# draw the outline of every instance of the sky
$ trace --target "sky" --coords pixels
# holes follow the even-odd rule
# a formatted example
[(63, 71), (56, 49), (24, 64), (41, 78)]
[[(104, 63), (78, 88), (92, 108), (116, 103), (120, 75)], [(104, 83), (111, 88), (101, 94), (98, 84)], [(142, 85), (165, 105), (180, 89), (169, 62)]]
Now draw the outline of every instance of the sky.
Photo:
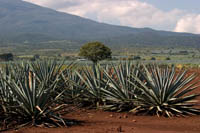
[(91, 19), (96, 21), (101, 22), (118, 25), (134, 27), (141, 28), (147, 27), (152, 28), (158, 30), (162, 30), (180, 32), (188, 32), (193, 33), (200, 34), (200, 10), (199, 6), (200, 4), (200, 0), (23, 0), (32, 3), (42, 6), (54, 9), (58, 11), (64, 12), (72, 14)]

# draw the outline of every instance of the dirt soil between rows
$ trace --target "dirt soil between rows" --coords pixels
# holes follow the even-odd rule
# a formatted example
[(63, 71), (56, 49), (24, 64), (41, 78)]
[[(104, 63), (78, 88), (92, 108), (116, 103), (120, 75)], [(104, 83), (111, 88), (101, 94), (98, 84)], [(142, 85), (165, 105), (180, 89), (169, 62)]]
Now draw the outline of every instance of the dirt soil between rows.
[[(177, 117), (169, 118), (153, 116), (137, 116), (130, 113), (119, 113), (107, 112), (99, 110), (91, 110), (82, 108), (80, 109), (76, 109), (64, 116), (67, 117), (65, 118), (78, 120), (83, 122), (79, 125), (63, 128), (46, 128), (32, 127), (28, 127), (13, 131), (9, 131), (8, 133), (200, 133), (200, 116)], [(192, 70), (190, 72), (199, 74), (198, 78), (196, 80), (200, 79), (200, 70)], [(193, 92), (200, 92), (200, 88), (198, 88), (198, 89)]]
[(200, 116), (178, 117), (169, 118), (153, 116), (136, 116), (132, 114), (128, 113), (118, 113), (106, 112), (95, 110), (91, 110), (81, 109), (70, 113), (66, 115), (66, 118), (69, 118), (83, 121), (82, 125), (77, 125), (69, 127), (63, 128), (41, 128), (29, 127), (25, 128), (15, 131), (9, 131), (9, 133), (200, 133)]

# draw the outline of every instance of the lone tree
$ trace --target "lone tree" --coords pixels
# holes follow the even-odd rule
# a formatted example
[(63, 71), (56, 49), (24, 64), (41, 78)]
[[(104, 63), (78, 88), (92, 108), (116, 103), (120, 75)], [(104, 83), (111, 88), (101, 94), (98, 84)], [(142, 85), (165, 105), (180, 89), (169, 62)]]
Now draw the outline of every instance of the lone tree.
[(84, 45), (80, 48), (80, 51), (79, 56), (82, 56), (90, 60), (95, 64), (97, 64), (98, 61), (106, 59), (111, 58), (111, 53), (112, 53), (110, 48), (109, 48), (100, 42), (92, 42), (88, 43)]

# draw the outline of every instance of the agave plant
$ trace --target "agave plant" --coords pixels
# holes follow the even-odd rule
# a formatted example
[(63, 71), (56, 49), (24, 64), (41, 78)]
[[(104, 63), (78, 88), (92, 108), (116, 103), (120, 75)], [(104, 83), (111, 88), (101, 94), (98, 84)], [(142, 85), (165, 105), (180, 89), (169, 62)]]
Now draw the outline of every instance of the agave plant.
[(104, 104), (105, 97), (104, 96), (104, 92), (103, 94), (102, 89), (106, 89), (108, 87), (106, 82), (104, 82), (105, 74), (104, 76), (103, 71), (100, 65), (93, 65), (91, 69), (89, 66), (88, 66), (80, 72), (76, 71), (76, 73), (80, 78), (83, 83), (82, 90), (82, 101), (86, 102), (84, 103), (89, 103), (94, 104), (98, 107), (101, 105), (99, 104)]
[(21, 63), (23, 64), (11, 64), (7, 65), (1, 69), (0, 74), (0, 99), (1, 105), (5, 113), (6, 111), (7, 113), (6, 105), (9, 104), (13, 103), (13, 99), (12, 97), (13, 93), (12, 95), (10, 88), (4, 80), (5, 80), (9, 83), (12, 81), (9, 79), (13, 79), (16, 83), (17, 82), (21, 80), (24, 80), (24, 76), (21, 75), (23, 75), (25, 71), (23, 71), (29, 67), (27, 66), (29, 65)]
[(130, 110), (134, 108), (134, 104), (136, 97), (141, 91), (138, 90), (132, 83), (135, 83), (136, 82), (134, 78), (132, 78), (132, 75), (139, 77), (141, 76), (138, 69), (140, 65), (138, 64), (133, 64), (133, 62), (128, 61), (126, 62), (122, 62), (117, 66), (116, 66), (112, 64), (111, 66), (112, 72), (110, 73), (107, 72), (109, 71), (104, 71), (105, 76), (108, 81), (109, 88), (108, 89), (104, 88), (103, 91), (106, 95), (107, 105), (103, 107), (105, 108), (103, 109), (110, 110), (125, 111)]
[[(63, 87), (65, 88), (65, 93), (64, 91), (63, 96), (62, 100), (63, 99), (65, 103), (71, 103), (75, 104), (80, 103), (81, 100), (82, 88), (84, 88), (84, 84), (79, 76), (75, 73), (74, 69), (65, 69), (62, 74), (62, 82), (64, 83)], [(75, 71), (79, 71), (80, 75), (82, 75), (82, 72), (78, 70)]]
[[(62, 118), (59, 114), (58, 112), (66, 107), (64, 104), (58, 105), (57, 106), (56, 101), (61, 97), (62, 93), (58, 94), (54, 91), (57, 86), (59, 82), (59, 78), (54, 78), (50, 77), (42, 79), (40, 74), (33, 72), (31, 68), (29, 67), (28, 69), (24, 69), (24, 73), (20, 75), (19, 73), (16, 73), (16, 76), (20, 76), (20, 78), (14, 77), (14, 75), (10, 76), (7, 76), (10, 74), (6, 74), (0, 77), (1, 93), (2, 91), (1, 95), (4, 103), (2, 104), (6, 106), (6, 111), (4, 111), (1, 121), (6, 126), (5, 128), (13, 127), (14, 126), (9, 124), (15, 124), (20, 125), (17, 127), (23, 126), (29, 124), (36, 126), (39, 125), (44, 125), (49, 127), (54, 126), (65, 126), (69, 124), (67, 120)], [(23, 79), (24, 80), (19, 80), (19, 79)], [(48, 87), (47, 85), (48, 82)], [(10, 101), (5, 101), (8, 100)]]
[(45, 81), (47, 85), (52, 82), (58, 79), (61, 74), (63, 70), (62, 70), (64, 63), (64, 61), (60, 63), (59, 63), (55, 60), (45, 60), (43, 61), (38, 61), (30, 63), (30, 66), (32, 70), (38, 77), (39, 81)]
[(47, 87), (55, 81), (57, 80), (58, 82), (55, 88), (54, 89), (55, 95), (59, 94), (60, 93), (65, 91), (65, 86), (64, 88), (65, 82), (64, 84), (62, 76), (63, 72), (67, 67), (64, 66), (64, 61), (58, 62), (55, 60), (43, 60), (45, 61), (41, 61), (31, 62), (30, 65), (31, 70), (37, 75), (38, 81), (39, 82), (45, 82), (46, 87)]
[(159, 116), (168, 116), (168, 117), (181, 115), (185, 115), (192, 114), (192, 115), (200, 113), (200, 110), (194, 107), (197, 103), (196, 98), (200, 95), (198, 94), (194, 94), (190, 92), (199, 87), (199, 85), (197, 85), (198, 81), (194, 82), (195, 77), (196, 79), (196, 74), (193, 74), (189, 76), (187, 76), (187, 70), (177, 72), (174, 66), (170, 67), (169, 66), (161, 67), (157, 66), (159, 65), (150, 65), (146, 67), (144, 67), (145, 71), (141, 72), (143, 75), (144, 80), (142, 80), (136, 77), (134, 77), (140, 85), (140, 87), (137, 86), (138, 89), (142, 91), (142, 94), (137, 96), (137, 98), (138, 104), (136, 108), (131, 111), (136, 113), (143, 112), (150, 114), (155, 114)]
[[(0, 115), (3, 116), (3, 113), (6, 112), (6, 105), (10, 98), (9, 98), (10, 96), (11, 98), (9, 91), (8, 93), (9, 89), (2, 79), (3, 77), (6, 78), (7, 77), (6, 73), (5, 75), (1, 69), (0, 71)], [(8, 99), (5, 99), (5, 97), (9, 97), (8, 98)], [(2, 89), (5, 88), (7, 89)]]

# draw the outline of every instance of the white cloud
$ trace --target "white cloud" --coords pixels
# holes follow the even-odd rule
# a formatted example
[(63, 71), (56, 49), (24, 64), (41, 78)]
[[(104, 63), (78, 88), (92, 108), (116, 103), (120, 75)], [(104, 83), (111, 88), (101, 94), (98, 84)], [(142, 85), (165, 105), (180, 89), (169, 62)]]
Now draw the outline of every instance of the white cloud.
[(200, 33), (200, 15), (196, 15), (192, 14), (193, 15), (189, 15), (185, 16), (179, 20), (175, 29), (176, 32), (189, 32), (196, 33)]
[[(65, 12), (77, 15), (95, 20), (102, 22), (121, 25), (137, 27), (149, 27), (162, 30), (174, 30), (178, 32), (182, 32), (183, 31), (187, 32), (200, 33), (198, 26), (199, 22), (199, 17), (195, 17), (195, 24), (194, 22), (193, 15), (191, 20), (189, 20), (187, 12), (176, 9), (169, 11), (163, 11), (148, 3), (142, 2), (138, 0), (24, 0), (30, 2), (55, 9), (59, 11)], [(186, 24), (190, 25), (190, 28), (182, 25)]]

